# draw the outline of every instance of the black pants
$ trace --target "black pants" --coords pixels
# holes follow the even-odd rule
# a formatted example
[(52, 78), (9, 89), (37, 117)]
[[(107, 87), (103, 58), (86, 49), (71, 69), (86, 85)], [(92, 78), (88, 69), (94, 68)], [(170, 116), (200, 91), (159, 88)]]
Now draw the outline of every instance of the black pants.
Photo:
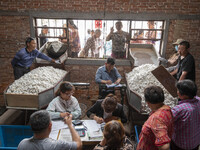
[[(183, 149), (175, 145), (176, 144), (172, 141), (171, 140), (170, 146), (170, 150), (186, 150), (184, 149)], [(189, 149), (192, 150), (198, 150), (199, 145), (198, 147), (197, 145), (197, 147), (193, 149)]]
[(14, 74), (15, 80), (19, 79), (19, 78), (30, 71), (30, 68), (20, 67), (21, 66), (16, 66), (12, 69), (14, 69)]
[(113, 88), (109, 88), (108, 90), (105, 84), (99, 84), (99, 97), (97, 98), (102, 99), (104, 99), (107, 95), (111, 93), (114, 94), (115, 94), (115, 89)]

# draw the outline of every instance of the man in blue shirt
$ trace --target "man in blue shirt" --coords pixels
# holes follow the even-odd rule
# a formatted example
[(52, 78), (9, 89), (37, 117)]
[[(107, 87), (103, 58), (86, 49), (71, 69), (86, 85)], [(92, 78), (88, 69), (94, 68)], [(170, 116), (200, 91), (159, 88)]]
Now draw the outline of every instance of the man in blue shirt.
[[(121, 76), (115, 66), (115, 59), (113, 58), (108, 58), (107, 61), (104, 66), (99, 67), (96, 73), (95, 79), (96, 83), (103, 84), (107, 84), (109, 85), (113, 83), (115, 84), (119, 84), (121, 80)], [(109, 90), (105, 91), (101, 91), (103, 92), (99, 91), (102, 93), (98, 93), (103, 97), (100, 98), (105, 98), (107, 94), (111, 93), (115, 93), (114, 92), (113, 90)]]
[(15, 80), (19, 79), (22, 76), (30, 71), (30, 66), (31, 66), (33, 62), (36, 57), (46, 60), (50, 62), (54, 62), (55, 64), (55, 60), (39, 52), (36, 48), (36, 42), (34, 38), (30, 37), (29, 36), (26, 40), (26, 46), (27, 47), (23, 48), (17, 52), (11, 63), (14, 70), (14, 74)]

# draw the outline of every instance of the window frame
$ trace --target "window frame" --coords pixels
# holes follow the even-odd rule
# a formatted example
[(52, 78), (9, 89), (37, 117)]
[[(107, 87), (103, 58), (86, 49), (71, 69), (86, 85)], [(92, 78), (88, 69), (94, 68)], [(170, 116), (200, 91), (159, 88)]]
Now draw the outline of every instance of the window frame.
[[(161, 48), (159, 53), (161, 57), (165, 57), (165, 53), (167, 46), (168, 35), (170, 23), (170, 16), (167, 16), (163, 14), (158, 14), (160, 15), (142, 13), (138, 14), (132, 13), (133, 14), (127, 13), (120, 14), (112, 13), (107, 13), (105, 14), (97, 12), (91, 13), (86, 13), (84, 12), (80, 14), (81, 13), (73, 12), (64, 12), (60, 13), (56, 12), (47, 12), (49, 13), (42, 11), (38, 12), (34, 11), (30, 11), (29, 13), (30, 27), (31, 25), (30, 32), (32, 37), (35, 37), (34, 20), (36, 18), (47, 19), (45, 18), (52, 19), (58, 19), (69, 18), (75, 20), (118, 20), (125, 20), (130, 21), (130, 28), (131, 26), (131, 21), (144, 21), (148, 20), (157, 21), (163, 20), (163, 24), (164, 26), (163, 30), (163, 35), (162, 44), (160, 44)], [(126, 59), (129, 59), (129, 55), (128, 58)], [(95, 17), (98, 16), (98, 18)], [(78, 58), (81, 59), (83, 58)]]

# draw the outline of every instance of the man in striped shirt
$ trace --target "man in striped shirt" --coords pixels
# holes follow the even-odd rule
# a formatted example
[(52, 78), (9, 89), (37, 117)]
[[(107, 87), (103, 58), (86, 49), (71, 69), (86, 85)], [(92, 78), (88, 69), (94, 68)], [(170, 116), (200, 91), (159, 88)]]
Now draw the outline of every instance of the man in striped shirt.
[(200, 98), (196, 96), (197, 92), (197, 87), (195, 83), (193, 81), (189, 80), (181, 80), (176, 84), (178, 97), (181, 99), (178, 103), (178, 105), (173, 108), (172, 111), (174, 119), (174, 133), (172, 137), (171, 148), (171, 150), (198, 150), (198, 148), (200, 144)]

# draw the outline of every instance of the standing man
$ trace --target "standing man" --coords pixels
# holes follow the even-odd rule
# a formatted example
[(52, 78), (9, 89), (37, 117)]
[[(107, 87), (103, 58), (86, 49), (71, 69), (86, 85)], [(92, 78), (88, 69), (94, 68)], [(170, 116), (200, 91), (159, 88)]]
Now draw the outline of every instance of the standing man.
[(41, 31), (41, 34), (39, 35), (40, 37), (40, 49), (48, 40), (48, 38), (46, 38), (47, 33), (48, 35), (48, 30), (47, 25), (44, 25)]
[(122, 28), (123, 26), (121, 21), (119, 21), (115, 23), (117, 31), (115, 33), (113, 28), (114, 27), (112, 27), (110, 32), (108, 36), (106, 37), (106, 41), (112, 40), (112, 54), (111, 54), (113, 58), (126, 58), (126, 54), (125, 43), (128, 43), (130, 39), (129, 34), (129, 33), (122, 31)]
[(185, 41), (184, 41), (180, 43), (178, 47), (178, 51), (180, 55), (178, 59), (178, 65), (176, 69), (172, 72), (169, 74), (174, 75), (176, 75), (176, 78), (178, 81), (186, 79), (191, 79), (189, 80), (195, 81), (195, 62), (194, 58), (189, 52), (190, 45), (189, 42)]
[(168, 60), (164, 58), (160, 57), (157, 59), (165, 66), (173, 66), (173, 68), (176, 64), (177, 66), (178, 59), (180, 55), (179, 56), (178, 49), (178, 45), (182, 42), (186, 40), (183, 39), (177, 39), (177, 41), (173, 43), (174, 49), (175, 50), (173, 56), (172, 54)]
[(160, 57), (158, 59), (161, 63), (162, 64), (165, 66), (168, 66), (168, 68), (166, 68), (168, 72), (171, 72), (175, 70), (178, 66), (177, 67), (178, 59), (180, 55), (178, 51), (178, 45), (182, 42), (186, 40), (182, 39), (177, 39), (177, 41), (173, 43), (174, 49), (175, 49), (175, 53), (173, 55), (172, 54), (168, 60), (164, 58)]
[(21, 141), (18, 146), (18, 150), (42, 150), (61, 150), (65, 149), (76, 150), (78, 149), (79, 150), (82, 148), (82, 141), (81, 143), (80, 137), (74, 128), (72, 124), (72, 115), (66, 116), (64, 119), (64, 121), (68, 126), (72, 136), (72, 142), (64, 141), (60, 140), (56, 140), (49, 138), (49, 135), (51, 131), (52, 127), (52, 125), (49, 114), (46, 110), (41, 110), (32, 114), (30, 118), (30, 122), (33, 133), (34, 131), (34, 136), (30, 138), (27, 138)]
[(177, 89), (177, 93), (180, 100), (177, 105), (173, 108), (172, 107), (172, 112), (174, 119), (174, 133), (172, 137), (171, 146), (171, 150), (198, 150), (198, 148), (200, 144), (200, 99), (197, 95), (196, 97), (197, 91), (197, 87), (195, 83), (193, 81), (189, 80), (180, 80), (176, 85)]
[(36, 57), (46, 60), (50, 62), (54, 62), (55, 64), (55, 60), (39, 52), (36, 48), (36, 42), (34, 38), (30, 37), (29, 36), (26, 40), (26, 47), (18, 51), (11, 62), (12, 66), (14, 70), (14, 75), (16, 81), (18, 79), (22, 76), (30, 71), (30, 66), (31, 66), (33, 62)]
[(83, 49), (84, 52), (86, 57), (88, 57), (89, 49), (91, 49), (91, 57), (94, 57), (95, 55), (96, 43), (96, 39), (98, 39), (101, 35), (101, 31), (102, 30), (99, 29), (95, 30), (94, 35), (91, 36), (93, 37), (88, 38), (88, 39)]
[[(107, 59), (107, 61), (104, 66), (99, 67), (96, 73), (95, 79), (96, 83), (103, 84), (110, 84), (114, 83), (115, 84), (119, 84), (121, 80), (121, 76), (115, 66), (115, 59), (110, 57), (110, 58)], [(110, 90), (106, 91), (102, 91), (102, 93), (100, 89), (99, 93), (100, 91), (99, 95), (103, 96), (100, 98), (105, 98), (109, 93), (113, 93), (115, 92)]]

